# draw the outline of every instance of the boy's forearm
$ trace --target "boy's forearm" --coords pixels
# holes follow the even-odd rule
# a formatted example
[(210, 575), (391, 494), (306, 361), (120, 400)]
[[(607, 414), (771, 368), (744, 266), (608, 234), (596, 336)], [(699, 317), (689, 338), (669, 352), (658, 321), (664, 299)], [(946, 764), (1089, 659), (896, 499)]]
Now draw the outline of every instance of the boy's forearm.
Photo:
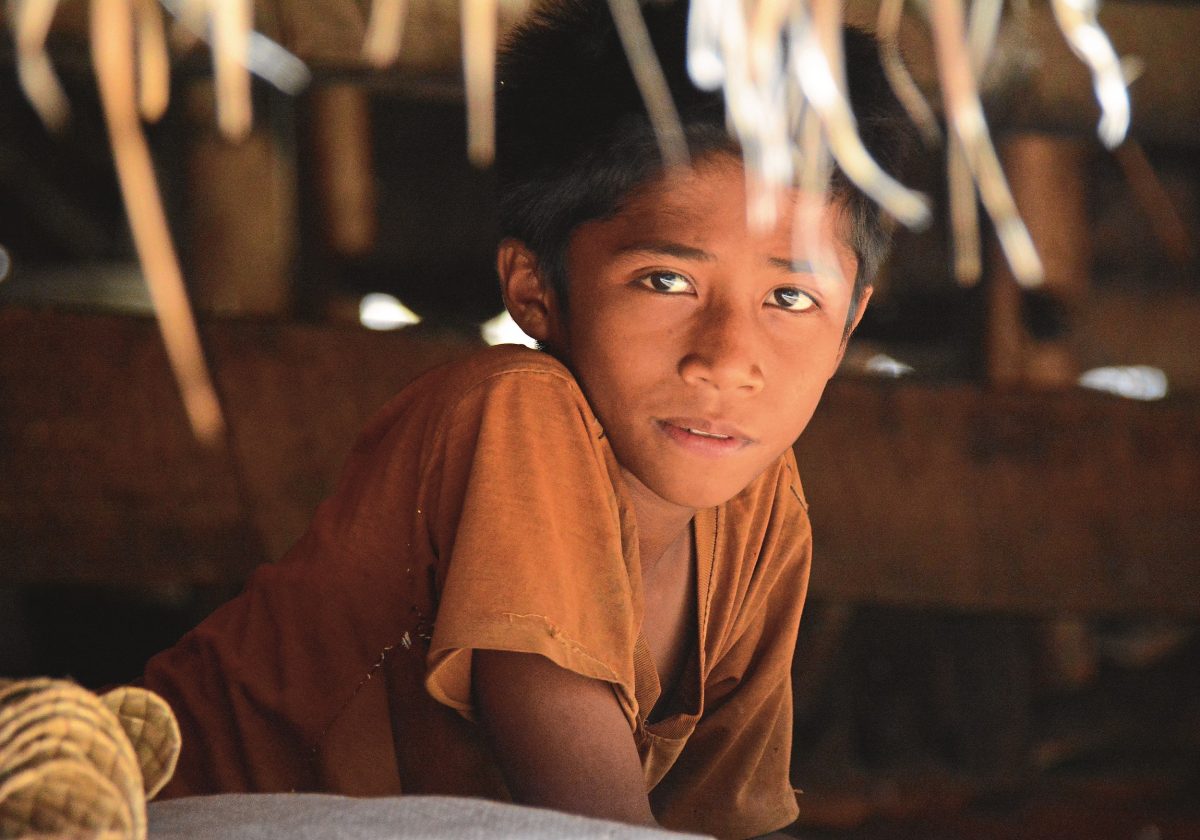
[(650, 809), (641, 765), (629, 727), (609, 684), (575, 674), (538, 655), (497, 651), (474, 651), (472, 673), (475, 701), (482, 725), (515, 802), (649, 827), (657, 824)]

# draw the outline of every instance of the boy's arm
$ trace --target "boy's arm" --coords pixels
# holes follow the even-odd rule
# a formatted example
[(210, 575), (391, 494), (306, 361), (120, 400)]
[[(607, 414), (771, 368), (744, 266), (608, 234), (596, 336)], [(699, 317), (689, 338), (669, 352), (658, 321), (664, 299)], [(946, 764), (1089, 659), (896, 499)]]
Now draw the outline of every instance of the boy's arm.
[(646, 826), (657, 825), (649, 805), (641, 763), (630, 730), (610, 685), (563, 669), (541, 655), (477, 649), (473, 654), (473, 691), (479, 718), (515, 802)]

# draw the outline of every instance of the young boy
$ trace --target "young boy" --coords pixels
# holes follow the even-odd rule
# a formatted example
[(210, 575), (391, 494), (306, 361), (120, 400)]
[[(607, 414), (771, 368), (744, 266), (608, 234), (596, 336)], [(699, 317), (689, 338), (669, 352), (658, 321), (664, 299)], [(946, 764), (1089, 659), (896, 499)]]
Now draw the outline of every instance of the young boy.
[[(546, 349), (494, 348), (425, 374), (379, 412), (355, 445), (335, 493), (319, 507), (309, 531), (279, 563), (258, 570), (242, 594), (149, 664), (144, 682), (172, 702), (184, 733), (184, 754), (168, 795), (222, 791), (324, 790), (358, 795), (428, 793), (485, 796), (625, 821), (738, 837), (760, 835), (791, 823), (798, 810), (788, 776), (791, 741), (790, 663), (809, 573), (810, 529), (791, 445), (805, 427), (864, 309), (886, 241), (876, 209), (838, 175), (820, 239), (843, 273), (817, 271), (793, 245), (790, 200), (769, 232), (747, 228), (743, 169), (718, 96), (697, 91), (683, 73), (684, 8), (650, 6), (645, 12), (687, 133), (694, 165), (664, 173), (655, 140), (603, 0), (576, 0), (539, 15), (520, 32), (501, 63), (498, 131), (503, 235), (497, 264), (506, 305), (517, 322)], [(848, 67), (863, 135), (877, 156), (887, 159), (895, 118), (871, 43), (857, 35), (846, 40)]]

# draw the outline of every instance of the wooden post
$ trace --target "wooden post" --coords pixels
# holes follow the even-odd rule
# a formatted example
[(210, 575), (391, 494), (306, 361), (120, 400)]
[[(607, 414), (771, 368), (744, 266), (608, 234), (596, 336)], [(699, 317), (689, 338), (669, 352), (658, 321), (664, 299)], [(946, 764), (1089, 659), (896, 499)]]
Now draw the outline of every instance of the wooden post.
[(336, 255), (350, 258), (366, 255), (374, 246), (377, 232), (376, 195), (372, 158), (371, 123), (367, 88), (362, 85), (340, 83), (320, 86), (312, 91), (309, 138), (313, 159), (313, 169), (322, 230), (326, 246)]
[(1036, 290), (1020, 291), (998, 248), (993, 248), (987, 338), (989, 380), (992, 384), (1006, 386), (1060, 387), (1072, 385), (1080, 372), (1071, 349), (1070, 327), (1088, 290), (1091, 266), (1090, 229), (1087, 220), (1085, 178), (1087, 144), (1080, 139), (1040, 134), (1016, 134), (1003, 140), (1000, 152), (1019, 212), (1027, 225), (1045, 268), (1045, 283)]
[(296, 250), (296, 202), (295, 163), (266, 120), (265, 110), (260, 104), (251, 133), (237, 144), (226, 140), (216, 130), (211, 82), (197, 82), (186, 92), (190, 142), (187, 170), (187, 217), (189, 230), (185, 272), (198, 310), (213, 313), (240, 315), (287, 316), (291, 311), (293, 266)]

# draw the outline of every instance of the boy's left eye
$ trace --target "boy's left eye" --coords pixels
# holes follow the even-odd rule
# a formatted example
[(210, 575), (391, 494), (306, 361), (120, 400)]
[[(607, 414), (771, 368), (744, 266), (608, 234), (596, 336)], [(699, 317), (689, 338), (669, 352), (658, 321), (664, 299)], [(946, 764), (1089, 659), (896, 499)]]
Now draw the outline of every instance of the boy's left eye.
[(682, 275), (672, 271), (655, 271), (637, 279), (639, 283), (650, 290), (664, 294), (681, 294), (689, 292), (692, 287), (690, 281)]
[(806, 311), (816, 306), (816, 301), (810, 295), (795, 287), (781, 287), (772, 291), (768, 301), (773, 305), (786, 310), (797, 312)]

